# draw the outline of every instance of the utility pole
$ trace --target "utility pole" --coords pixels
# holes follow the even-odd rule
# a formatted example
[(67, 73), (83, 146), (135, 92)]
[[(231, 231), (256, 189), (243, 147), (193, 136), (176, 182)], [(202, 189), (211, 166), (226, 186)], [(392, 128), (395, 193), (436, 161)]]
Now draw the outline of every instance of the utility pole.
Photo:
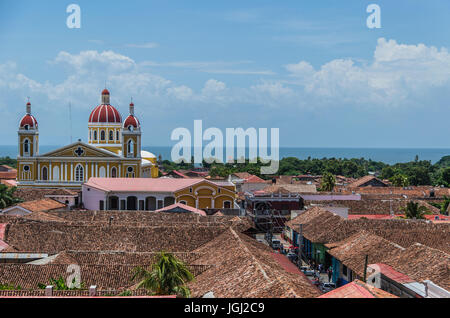
[(367, 275), (368, 258), (368, 255), (366, 255), (365, 258), (364, 273), (363, 282), (366, 283)]

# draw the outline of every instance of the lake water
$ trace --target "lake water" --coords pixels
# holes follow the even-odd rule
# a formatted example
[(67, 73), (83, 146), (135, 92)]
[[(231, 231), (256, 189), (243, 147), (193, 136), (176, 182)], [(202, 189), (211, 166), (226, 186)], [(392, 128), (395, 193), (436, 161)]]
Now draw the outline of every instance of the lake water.
[[(422, 148), (304, 148), (280, 147), (280, 158), (289, 157), (296, 157), (300, 159), (305, 159), (309, 157), (314, 158), (360, 158), (371, 159), (375, 161), (381, 161), (390, 164), (413, 161), (417, 154), (420, 160), (429, 160), (434, 163), (444, 156), (450, 155), (450, 148), (446, 149)], [(163, 159), (171, 159), (171, 147), (155, 146), (146, 146), (142, 149), (152, 152), (157, 156), (161, 155)], [(17, 156), (17, 146), (0, 146), (0, 157), (7, 156), (14, 158)], [(40, 155), (58, 148), (59, 146), (40, 145)]]

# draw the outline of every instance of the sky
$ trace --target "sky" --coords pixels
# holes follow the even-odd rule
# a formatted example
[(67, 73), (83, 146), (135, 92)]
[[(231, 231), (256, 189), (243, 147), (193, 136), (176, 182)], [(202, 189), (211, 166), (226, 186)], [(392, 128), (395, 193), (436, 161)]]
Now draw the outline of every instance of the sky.
[[(449, 0), (424, 1), (414, 0), (383, 1), (379, 0), (317, 1), (261, 0), (129, 1), (40, 1), (0, 0), (0, 126), (0, 145), (16, 145), (18, 122), (24, 114), (28, 96), (32, 104), (32, 113), (39, 121), (40, 145), (66, 145), (71, 138), (87, 141), (87, 123), (91, 110), (100, 103), (100, 93), (106, 85), (111, 94), (111, 103), (126, 117), (131, 96), (143, 130), (143, 146), (171, 146), (176, 142), (170, 140), (171, 131), (180, 126), (193, 130), (194, 119), (203, 119), (203, 127), (234, 128), (280, 128), (280, 146), (301, 147), (353, 147), (450, 148), (450, 37)], [(81, 28), (68, 28), (66, 7), (73, 3), (80, 6)], [(381, 28), (368, 28), (366, 7), (374, 3), (380, 6)], [(69, 102), (71, 106), (72, 126), (69, 122)]]

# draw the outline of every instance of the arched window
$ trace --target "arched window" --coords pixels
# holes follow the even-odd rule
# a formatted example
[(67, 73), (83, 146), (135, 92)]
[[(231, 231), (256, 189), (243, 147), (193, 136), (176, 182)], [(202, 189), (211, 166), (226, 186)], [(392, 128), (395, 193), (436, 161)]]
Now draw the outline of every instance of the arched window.
[(127, 144), (127, 148), (128, 146), (127, 152), (128, 156), (134, 156), (134, 143), (132, 139), (130, 139)]
[(112, 141), (114, 140), (114, 135), (112, 130), (110, 130), (109, 133), (109, 140)]
[(30, 166), (26, 165), (24, 166), (23, 167), (22, 179), (27, 180), (31, 179), (31, 175)]
[(24, 141), (23, 147), (23, 151), (24, 155), (29, 155), (30, 149), (29, 141), (30, 140), (26, 139)]
[(179, 201), (180, 205), (181, 204), (187, 205), (187, 202), (183, 200)]
[(100, 138), (103, 142), (105, 139), (105, 131), (103, 130), (101, 130), (100, 134)]
[(42, 180), (48, 180), (48, 171), (47, 167), (43, 167), (42, 170)]
[(231, 201), (224, 201), (223, 204), (223, 208), (226, 209), (230, 209), (231, 207)]
[(135, 176), (134, 170), (133, 167), (128, 167), (127, 170), (127, 178), (134, 178)]
[(96, 142), (97, 138), (97, 132), (98, 131), (94, 130), (94, 139)]
[(112, 167), (111, 172), (111, 176), (112, 178), (116, 178), (117, 176), (117, 169), (114, 167)]
[(119, 130), (117, 130), (116, 133), (116, 141), (119, 141), (120, 139)]
[(75, 171), (75, 181), (83, 181), (84, 179), (84, 170), (83, 168), (80, 164), (76, 166)]

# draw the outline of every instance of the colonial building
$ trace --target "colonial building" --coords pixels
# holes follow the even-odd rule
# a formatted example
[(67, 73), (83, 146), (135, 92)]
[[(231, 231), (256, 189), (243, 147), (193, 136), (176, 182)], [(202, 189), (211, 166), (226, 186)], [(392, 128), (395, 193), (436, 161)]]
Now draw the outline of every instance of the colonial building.
[(94, 108), (89, 117), (88, 128), (88, 144), (80, 140), (69, 145), (41, 155), (39, 153), (39, 133), (37, 120), (31, 113), (31, 105), (28, 101), (26, 108), (26, 113), (20, 121), (18, 134), (19, 138), (17, 177), (19, 187), (68, 188), (81, 189), (81, 185), (92, 177), (131, 178), (150, 177), (154, 178), (158, 177), (158, 169), (155, 156), (149, 152), (141, 150), (141, 125), (134, 113), (134, 104), (130, 103), (128, 116), (123, 123), (121, 115), (114, 106), (110, 105), (110, 92), (105, 88), (101, 95), (101, 104)]
[(85, 208), (91, 210), (131, 210), (154, 211), (179, 203), (198, 209), (231, 209), (235, 208), (235, 187), (232, 183), (226, 182), (222, 182), (218, 183), (198, 178), (179, 179), (177, 178), (155, 178), (151, 179), (147, 178), (132, 179), (106, 178), (92, 178), (82, 186), (82, 191), (83, 203)]

